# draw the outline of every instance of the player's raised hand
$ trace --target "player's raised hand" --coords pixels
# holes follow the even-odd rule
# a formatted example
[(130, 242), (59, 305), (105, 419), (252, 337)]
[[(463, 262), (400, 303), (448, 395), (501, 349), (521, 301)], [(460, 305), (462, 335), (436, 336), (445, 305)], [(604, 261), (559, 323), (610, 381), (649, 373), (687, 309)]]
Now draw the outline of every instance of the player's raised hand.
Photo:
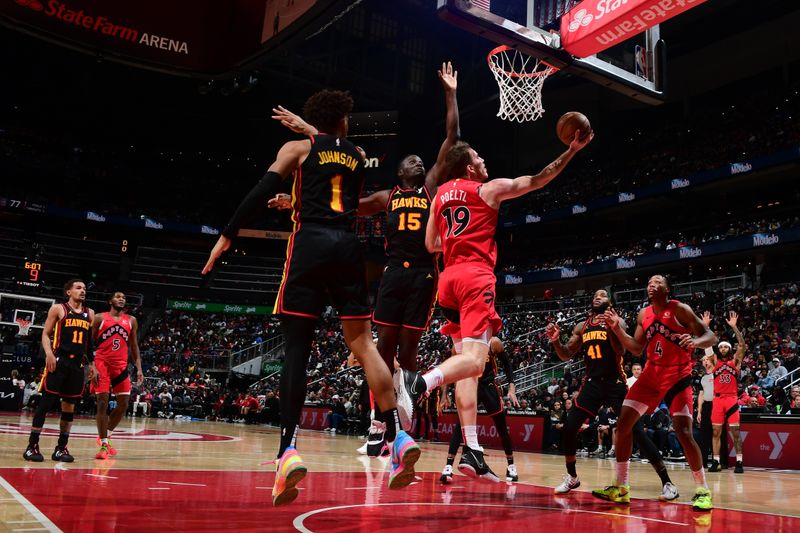
[(273, 113), (272, 118), (279, 121), (283, 125), (296, 133), (311, 135), (318, 133), (316, 129), (305, 121), (300, 117), (282, 106), (280, 105), (272, 109)]
[(735, 311), (731, 311), (729, 315), (729, 319), (726, 320), (726, 322), (731, 328), (735, 328), (737, 324), (738, 320), (738, 315)]
[(712, 319), (710, 311), (704, 311), (701, 319), (704, 324), (708, 327), (710, 327), (710, 326)]
[(268, 200), (267, 204), (268, 208), (280, 210), (287, 210), (292, 208), (291, 199), (290, 194), (280, 193)]
[(582, 131), (580, 130), (576, 130), (574, 138), (570, 144), (569, 147), (574, 153), (582, 149), (591, 142), (594, 137), (593, 131), (590, 131), (588, 135), (587, 134), (585, 138), (581, 139)]
[(619, 329), (620, 325), (620, 318), (615, 309), (610, 306), (601, 316), (606, 325), (613, 330)]
[(223, 253), (230, 248), (231, 240), (223, 235), (221, 235), (210, 253), (209, 258), (201, 273), (204, 275), (209, 273), (212, 269), (216, 260), (220, 258)]
[(443, 86), (446, 91), (455, 91), (457, 88), (457, 71), (453, 69), (451, 62), (448, 61), (447, 63), (443, 63), (441, 70), (438, 71), (438, 76)]
[(691, 351), (695, 351), (696, 347), (693, 336), (689, 334), (681, 334), (678, 338), (680, 346), (685, 349)]
[(560, 329), (557, 324), (551, 322), (546, 325), (545, 329), (545, 333), (551, 343), (558, 341), (560, 337)]

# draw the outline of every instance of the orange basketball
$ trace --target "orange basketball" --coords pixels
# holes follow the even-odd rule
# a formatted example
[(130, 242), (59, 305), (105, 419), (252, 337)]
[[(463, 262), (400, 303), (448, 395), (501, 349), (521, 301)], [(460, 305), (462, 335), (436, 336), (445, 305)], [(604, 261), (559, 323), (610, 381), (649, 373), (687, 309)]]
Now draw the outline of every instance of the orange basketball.
[(568, 145), (573, 141), (576, 129), (581, 131), (580, 138), (582, 141), (591, 133), (591, 126), (587, 117), (580, 112), (570, 111), (561, 116), (557, 122), (556, 131), (558, 137), (564, 144)]

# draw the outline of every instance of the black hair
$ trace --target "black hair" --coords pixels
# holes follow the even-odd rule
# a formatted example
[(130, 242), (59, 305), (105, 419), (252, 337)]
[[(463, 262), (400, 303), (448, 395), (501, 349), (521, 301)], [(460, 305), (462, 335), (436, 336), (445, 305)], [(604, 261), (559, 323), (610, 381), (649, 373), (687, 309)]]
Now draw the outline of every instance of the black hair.
[(303, 112), (305, 119), (319, 130), (326, 133), (333, 133), (336, 129), (343, 118), (347, 117), (353, 108), (354, 102), (352, 97), (347, 91), (331, 90), (326, 89), (318, 92), (309, 97), (304, 105)]
[(69, 280), (64, 284), (64, 285), (63, 289), (65, 293), (71, 289), (72, 289), (75, 283), (85, 283), (82, 279), (78, 278), (74, 278)]

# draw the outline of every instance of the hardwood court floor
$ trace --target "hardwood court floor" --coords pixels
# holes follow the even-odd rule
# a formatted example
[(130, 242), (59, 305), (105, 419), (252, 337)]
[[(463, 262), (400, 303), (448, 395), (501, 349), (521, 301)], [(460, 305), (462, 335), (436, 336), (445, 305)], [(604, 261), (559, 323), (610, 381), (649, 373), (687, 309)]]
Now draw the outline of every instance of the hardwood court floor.
[[(31, 417), (0, 415), (0, 531), (104, 531), (125, 530), (220, 531), (486, 531), (490, 532), (577, 529), (600, 531), (736, 531), (800, 531), (800, 476), (795, 472), (748, 469), (744, 475), (735, 475), (730, 471), (708, 475), (717, 508), (711, 513), (696, 513), (687, 505), (693, 492), (691, 474), (685, 466), (671, 466), (671, 476), (683, 493), (678, 503), (659, 504), (660, 483), (649, 465), (638, 463), (630, 465), (634, 499), (629, 506), (616, 506), (593, 499), (588, 491), (609, 483), (613, 475), (611, 460), (578, 459), (582, 488), (567, 496), (555, 497), (551, 491), (565, 473), (562, 456), (516, 453), (520, 483), (477, 483), (457, 474), (453, 486), (443, 487), (437, 481), (446, 456), (446, 445), (422, 443), (423, 453), (417, 468), (419, 480), (404, 490), (388, 491), (388, 460), (360, 457), (354, 450), (364, 442), (357, 438), (310, 431), (301, 432), (298, 448), (309, 470), (296, 503), (277, 509), (270, 506), (274, 466), (259, 464), (274, 457), (279, 434), (275, 428), (220, 423), (125, 419), (114, 439), (118, 457), (104, 461), (94, 460), (96, 447), (93, 419), (76, 419), (69, 447), (76, 460), (73, 464), (56, 464), (49, 457), (56, 440), (57, 419), (49, 418), (41, 442), (45, 463), (25, 463), (23, 458)], [(488, 460), (498, 474), (506, 473), (503, 452), (489, 451)]]

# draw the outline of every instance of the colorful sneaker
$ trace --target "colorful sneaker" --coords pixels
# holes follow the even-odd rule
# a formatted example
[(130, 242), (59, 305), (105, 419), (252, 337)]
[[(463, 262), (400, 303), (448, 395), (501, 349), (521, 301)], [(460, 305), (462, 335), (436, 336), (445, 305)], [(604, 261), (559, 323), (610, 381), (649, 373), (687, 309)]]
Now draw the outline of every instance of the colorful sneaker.
[(392, 445), (392, 465), (389, 480), (389, 489), (398, 489), (408, 486), (414, 479), (415, 473), (414, 466), (420, 456), (421, 450), (414, 440), (404, 431), (399, 431)]
[(36, 444), (29, 444), (24, 452), (23, 457), (26, 461), (39, 462), (44, 462), (44, 457), (40, 452), (38, 443)]
[(630, 495), (629, 493), (630, 489), (629, 485), (617, 486), (612, 485), (600, 490), (593, 490), (591, 495), (603, 500), (621, 504), (626, 504), (630, 503)]
[(712, 495), (710, 490), (706, 488), (698, 487), (695, 494), (692, 499), (692, 506), (694, 510), (699, 511), (708, 511), (713, 509)]
[[(106, 448), (107, 446), (108, 455), (111, 456), (115, 456), (117, 455), (117, 451), (111, 444), (110, 438), (108, 438), (107, 441)], [(100, 437), (97, 437), (96, 442), (98, 446), (103, 446), (102, 441)]]
[(460, 459), (458, 466), (458, 470), (463, 474), (472, 478), (477, 478), (491, 482), (499, 482), (499, 477), (493, 472), (485, 461), (483, 451), (472, 449), (465, 444)]
[(307, 469), (303, 463), (301, 458), (294, 447), (288, 447), (277, 462), (276, 475), (272, 493), (273, 501), (273, 506), (277, 507), (291, 503), (297, 498), (299, 492), (296, 486), (307, 474)]
[(506, 477), (506, 481), (511, 482), (517, 482), (518, 480), (518, 475), (515, 464), (510, 464), (512, 465), (508, 465), (507, 470)]
[(55, 461), (68, 462), (74, 462), (74, 458), (69, 452), (66, 446), (62, 447), (56, 446), (52, 455), (51, 459)]
[(573, 477), (569, 474), (565, 474), (563, 480), (561, 484), (554, 488), (554, 494), (567, 494), (572, 490), (577, 489), (581, 485), (580, 481), (578, 477)]
[(662, 493), (659, 497), (659, 501), (665, 502), (669, 501), (673, 501), (679, 497), (679, 493), (677, 488), (672, 482), (668, 482), (662, 486)]
[(106, 445), (102, 445), (99, 450), (95, 457), (97, 459), (103, 460), (107, 459), (109, 455), (108, 451), (108, 447)]
[(444, 467), (440, 477), (440, 482), (443, 484), (452, 484), (453, 480), (453, 470), (452, 465), (448, 464)]

